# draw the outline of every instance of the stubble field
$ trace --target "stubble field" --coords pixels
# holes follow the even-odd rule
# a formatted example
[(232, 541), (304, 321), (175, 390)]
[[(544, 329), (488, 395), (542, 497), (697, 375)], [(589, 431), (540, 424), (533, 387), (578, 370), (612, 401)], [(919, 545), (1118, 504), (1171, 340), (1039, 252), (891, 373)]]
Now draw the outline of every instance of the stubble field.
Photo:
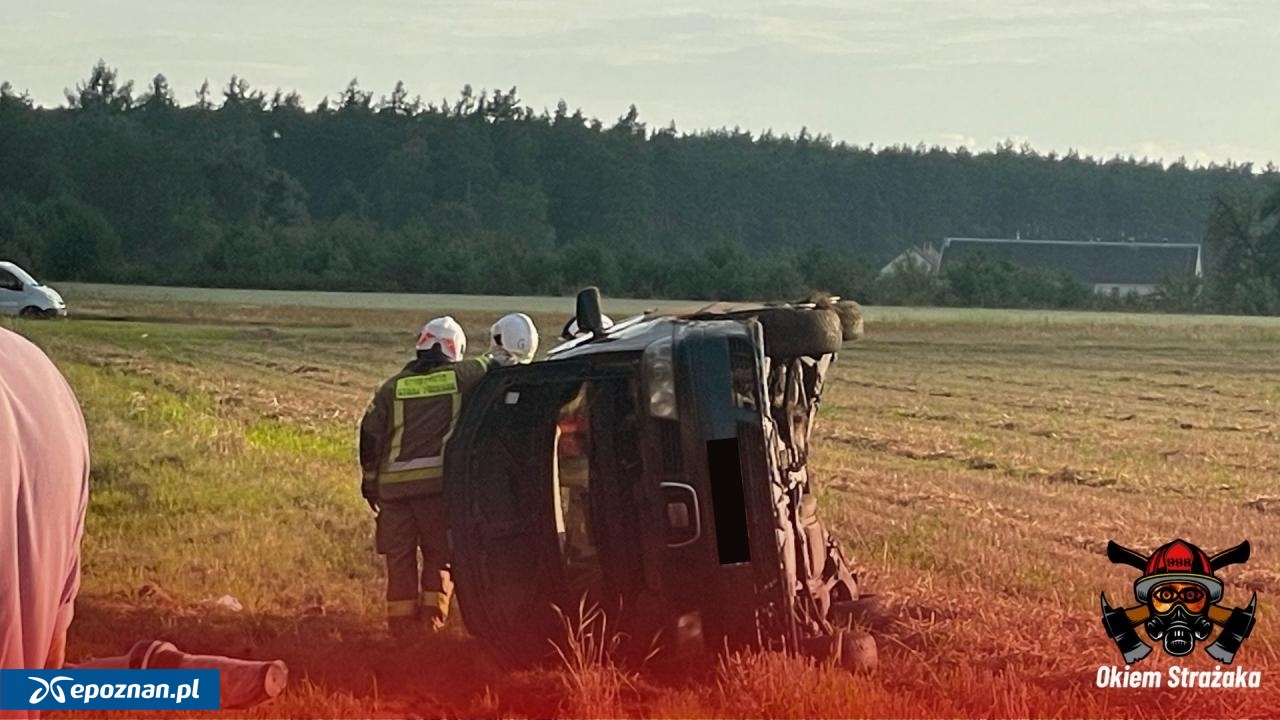
[[(358, 495), (354, 429), (374, 386), (405, 362), (417, 326), (433, 313), (453, 310), (481, 351), (486, 327), (500, 311), (528, 309), (515, 299), (464, 302), (426, 298), (345, 307), (70, 288), (65, 295), (79, 317), (61, 322), (5, 322), (43, 346), (67, 374), (85, 409), (95, 451), (83, 583), (68, 658), (123, 653), (137, 639), (163, 637), (190, 651), (285, 659), (291, 667), (291, 690), (252, 716), (822, 716), (1244, 716), (1273, 714), (1280, 705), (1280, 640), (1272, 617), (1280, 585), (1280, 446), (1280, 323), (1268, 320), (872, 309), (865, 339), (843, 352), (821, 409), (815, 465), (825, 518), (889, 612), (874, 626), (883, 665), (871, 678), (776, 655), (734, 656), (696, 678), (662, 678), (641, 669), (502, 673), (453, 620), (445, 633), (405, 645), (381, 633), (382, 569), (372, 547), (372, 516)], [(1258, 625), (1236, 659), (1263, 674), (1258, 690), (1139, 691), (1095, 688), (1096, 668), (1121, 662), (1099, 622), (1098, 595), (1131, 606), (1134, 569), (1110, 564), (1103, 553), (1108, 539), (1145, 551), (1180, 536), (1214, 552), (1249, 538), (1254, 559), (1222, 571), (1228, 607), (1259, 597)], [(534, 307), (543, 334), (554, 336), (572, 303)], [(1211, 671), (1215, 663), (1199, 650), (1181, 664)], [(1161, 670), (1173, 664), (1158, 651), (1141, 668)], [(236, 612), (217, 603), (226, 594), (243, 606)]]

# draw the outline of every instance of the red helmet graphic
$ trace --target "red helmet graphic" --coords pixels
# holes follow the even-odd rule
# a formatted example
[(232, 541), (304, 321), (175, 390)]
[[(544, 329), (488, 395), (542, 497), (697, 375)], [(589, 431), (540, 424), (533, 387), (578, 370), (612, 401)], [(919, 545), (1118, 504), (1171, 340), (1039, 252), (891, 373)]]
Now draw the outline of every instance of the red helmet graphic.
[(1213, 574), (1209, 557), (1200, 548), (1181, 539), (1177, 539), (1161, 547), (1153, 553), (1148, 561), (1144, 575), (1135, 582), (1135, 593), (1138, 601), (1144, 603), (1148, 601), (1152, 589), (1158, 585), (1173, 581), (1195, 583), (1203, 586), (1210, 596), (1210, 602), (1217, 602), (1223, 597), (1223, 585)]

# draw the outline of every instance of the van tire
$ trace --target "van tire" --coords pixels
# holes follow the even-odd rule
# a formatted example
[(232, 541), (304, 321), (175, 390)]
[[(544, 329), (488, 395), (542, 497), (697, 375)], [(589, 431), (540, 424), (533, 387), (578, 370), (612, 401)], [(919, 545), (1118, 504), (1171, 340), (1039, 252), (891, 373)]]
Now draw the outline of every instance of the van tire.
[(851, 342), (862, 338), (864, 333), (864, 320), (861, 306), (857, 302), (841, 300), (834, 305), (834, 310), (840, 319), (842, 334), (843, 342)]
[(40, 308), (33, 306), (27, 306), (22, 308), (19, 314), (20, 317), (29, 318), (43, 318), (47, 317), (45, 311)]
[(763, 327), (765, 352), (770, 358), (786, 358), (806, 356), (818, 356), (838, 352), (844, 343), (841, 319), (834, 309), (806, 309), (779, 307), (760, 310), (755, 316)]
[(848, 630), (839, 632), (835, 642), (839, 665), (849, 672), (856, 674), (865, 674), (874, 673), (878, 666), (878, 649), (874, 636), (864, 631)]

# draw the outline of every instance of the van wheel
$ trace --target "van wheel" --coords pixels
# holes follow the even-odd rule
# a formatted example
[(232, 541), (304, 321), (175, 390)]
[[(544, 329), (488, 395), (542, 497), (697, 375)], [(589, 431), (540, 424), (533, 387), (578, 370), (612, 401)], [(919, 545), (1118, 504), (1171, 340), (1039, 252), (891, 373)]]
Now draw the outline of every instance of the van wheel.
[(828, 633), (802, 640), (799, 649), (806, 656), (830, 663), (834, 666), (856, 674), (870, 674), (878, 669), (878, 652), (876, 639), (870, 633), (858, 629), (848, 628), (846, 629), (828, 629)]
[(834, 309), (804, 309), (780, 307), (764, 309), (755, 314), (763, 329), (766, 354), (773, 358), (784, 358), (821, 355), (838, 352), (843, 344), (842, 320)]
[(864, 320), (861, 306), (857, 302), (841, 300), (835, 304), (834, 309), (840, 319), (843, 341), (848, 342), (854, 341), (862, 338), (864, 333)]
[(838, 630), (835, 637), (831, 638), (831, 652), (837, 665), (854, 674), (865, 674), (874, 673), (879, 665), (879, 653), (876, 647), (876, 639), (868, 632), (849, 630)]
[(45, 312), (40, 308), (33, 306), (28, 306), (21, 309), (20, 314), (19, 312), (20, 317), (29, 318), (42, 318), (46, 317)]
[(873, 636), (867, 632), (852, 630), (840, 632), (835, 643), (835, 650), (839, 653), (838, 660), (839, 665), (850, 672), (860, 674), (875, 672), (878, 666), (878, 655), (877, 644)]

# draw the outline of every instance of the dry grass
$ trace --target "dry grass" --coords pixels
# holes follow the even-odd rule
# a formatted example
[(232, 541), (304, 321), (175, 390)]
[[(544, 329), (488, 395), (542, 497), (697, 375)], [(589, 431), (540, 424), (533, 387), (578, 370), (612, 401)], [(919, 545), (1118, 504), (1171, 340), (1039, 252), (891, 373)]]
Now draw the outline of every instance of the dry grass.
[(597, 604), (588, 605), (585, 596), (576, 608), (567, 612), (556, 606), (556, 612), (564, 631), (562, 641), (552, 644), (562, 665), (560, 674), (564, 693), (562, 711), (565, 716), (594, 718), (622, 716), (626, 714), (626, 702), (635, 697), (638, 674), (623, 668), (619, 656), (619, 650), (625, 637), (611, 629), (608, 616)]
[[(454, 622), (443, 635), (404, 646), (380, 634), (381, 569), (371, 543), (371, 520), (356, 491), (353, 428), (373, 386), (402, 363), (421, 312), (136, 304), (120, 309), (103, 300), (99, 315), (155, 316), (161, 321), (24, 323), (14, 325), (48, 349), (69, 376), (86, 408), (96, 453), (83, 590), (70, 657), (120, 652), (140, 637), (163, 636), (193, 650), (286, 658), (294, 673), (290, 692), (255, 716), (611, 716), (697, 717), (996, 716), (1229, 717), (1269, 715), (1280, 705), (1280, 658), (1271, 602), (1280, 592), (1277, 472), (1280, 468), (1280, 330), (1273, 325), (1154, 318), (1147, 324), (1103, 316), (988, 316), (869, 313), (868, 339), (843, 354), (822, 407), (815, 467), (826, 519), (890, 610), (889, 619), (871, 629), (880, 642), (882, 670), (872, 678), (854, 677), (820, 664), (773, 654), (730, 654), (706, 677), (660, 678), (613, 665), (601, 617), (580, 625), (579, 646), (563, 646), (568, 672), (501, 673)], [(1108, 563), (1102, 551), (1108, 538), (1146, 550), (1180, 535), (1213, 551), (1249, 538), (1255, 558), (1223, 572), (1230, 606), (1259, 592), (1259, 623), (1238, 657), (1243, 666), (1264, 671), (1262, 691), (1178, 693), (1095, 689), (1095, 668), (1119, 661), (1096, 615), (1099, 591), (1116, 603), (1131, 600), (1133, 571)], [(241, 613), (218, 611), (205, 602), (227, 592), (246, 605)], [(478, 338), (492, 315), (464, 310), (457, 314)], [(561, 318), (542, 314), (541, 327), (557, 328)], [(1184, 664), (1213, 668), (1199, 653)]]

